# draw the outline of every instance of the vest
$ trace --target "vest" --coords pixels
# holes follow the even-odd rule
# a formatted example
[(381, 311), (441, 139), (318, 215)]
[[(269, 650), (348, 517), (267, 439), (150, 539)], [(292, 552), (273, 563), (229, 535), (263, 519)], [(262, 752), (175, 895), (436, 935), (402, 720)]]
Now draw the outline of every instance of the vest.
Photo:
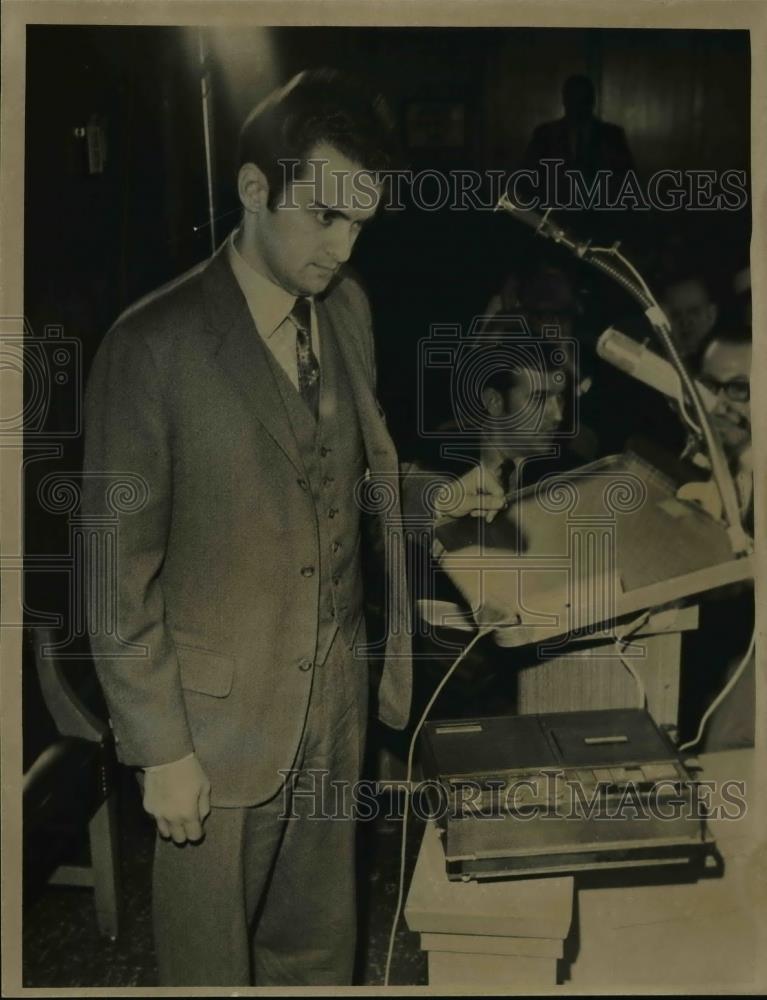
[(320, 319), (321, 355), (321, 384), (318, 422), (269, 349), (265, 351), (296, 439), (306, 475), (302, 486), (309, 489), (314, 500), (318, 527), (319, 570), (320, 574), (316, 664), (324, 662), (337, 627), (351, 647), (363, 612), (363, 588), (360, 555), (360, 512), (355, 500), (355, 488), (366, 467), (363, 441), (351, 385), (331, 324)]

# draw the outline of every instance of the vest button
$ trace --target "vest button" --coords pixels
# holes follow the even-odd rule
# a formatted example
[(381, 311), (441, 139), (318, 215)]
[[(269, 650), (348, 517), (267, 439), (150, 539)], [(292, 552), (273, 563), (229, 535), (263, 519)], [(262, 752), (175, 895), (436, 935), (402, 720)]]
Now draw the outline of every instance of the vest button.
[(323, 458), (327, 456), (331, 451), (332, 450), (330, 447), (326, 446), (322, 446), (320, 450), (320, 453)]
[(323, 485), (327, 486), (335, 481), (334, 477), (328, 476), (324, 476), (322, 480)]
[(335, 540), (332, 544), (332, 550), (335, 554), (336, 553), (340, 550), (341, 546), (341, 542)]
[(309, 484), (305, 478), (298, 478), (297, 482), (300, 488), (304, 490), (309, 490)]
[(312, 661), (308, 659), (303, 659), (298, 663), (299, 668), (302, 672), (306, 672), (312, 669), (313, 665)]
[(333, 519), (338, 511), (338, 509), (334, 507), (331, 507), (328, 512), (328, 517), (332, 519), (332, 517)]
[(340, 578), (336, 576), (335, 578), (334, 576), (332, 581), (334, 586), (338, 587), (340, 584)]
[(313, 566), (303, 566), (300, 571), (302, 576), (308, 578), (313, 576), (315, 570)]

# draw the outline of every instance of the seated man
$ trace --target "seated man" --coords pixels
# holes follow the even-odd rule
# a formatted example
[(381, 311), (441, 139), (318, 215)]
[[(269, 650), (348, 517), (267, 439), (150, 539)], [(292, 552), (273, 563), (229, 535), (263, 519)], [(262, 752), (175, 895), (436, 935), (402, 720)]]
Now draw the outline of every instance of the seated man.
[[(499, 291), (491, 297), (486, 307), (486, 331), (502, 325), (502, 317), (523, 313), (534, 335), (543, 335), (545, 331), (556, 328), (560, 337), (578, 339), (581, 343), (578, 370), (578, 384), (574, 389), (582, 396), (594, 382), (594, 365), (587, 351), (583, 349), (582, 334), (578, 329), (578, 321), (583, 309), (573, 278), (562, 268), (548, 264), (544, 259), (518, 273), (510, 273)], [(568, 448), (584, 463), (596, 458), (599, 451), (599, 440), (595, 429), (592, 411), (586, 420), (581, 419), (575, 435), (568, 440)], [(583, 418), (585, 410), (582, 405), (579, 412)]]
[[(710, 415), (713, 426), (721, 441), (733, 475), (745, 526), (753, 533), (753, 478), (749, 381), (752, 349), (750, 339), (743, 337), (737, 339), (718, 337), (710, 342), (702, 357), (700, 381), (718, 397), (718, 408)], [(695, 674), (688, 700), (694, 704), (695, 725), (702, 712), (734, 674), (746, 649), (754, 622), (754, 594), (752, 584), (741, 584), (719, 589), (709, 594), (704, 604), (700, 629), (691, 635), (685, 645), (688, 660), (695, 663)], [(754, 731), (755, 671), (753, 655), (730, 693), (711, 717), (707, 725), (702, 748), (708, 751), (753, 745)], [(689, 490), (701, 485), (690, 484)]]
[[(546, 472), (582, 462), (573, 456), (562, 458), (556, 439), (566, 413), (573, 374), (561, 340), (509, 335), (490, 340), (485, 333), (456, 362), (455, 420), (441, 427), (441, 439), (402, 468), (404, 475), (402, 487), (404, 515), (412, 525), (429, 524), (427, 533), (412, 532), (410, 540), (411, 589), (416, 599), (435, 598), (463, 604), (463, 599), (440, 567), (440, 555), (473, 546), (512, 548), (518, 544), (517, 528), (503, 511), (496, 517), (454, 517), (455, 509), (466, 508), (467, 468), (471, 470), (478, 495), (503, 492), (508, 507), (521, 489), (535, 482)], [(435, 706), (434, 714), (446, 717), (504, 712), (514, 708), (516, 685), (515, 674), (494, 647), (486, 646), (470, 653)], [(433, 636), (416, 638), (416, 657), (424, 659), (415, 676), (414, 702), (417, 713), (458, 651), (438, 646)], [(443, 489), (434, 492), (435, 472), (443, 475)], [(436, 510), (436, 521), (430, 521), (431, 508)], [(462, 645), (466, 637), (458, 635), (455, 640)]]
[(719, 308), (711, 293), (706, 280), (701, 274), (692, 273), (675, 276), (667, 281), (661, 296), (661, 303), (671, 324), (673, 340), (682, 358), (695, 373), (698, 369), (703, 352), (714, 336), (719, 318)]
[[(750, 394), (751, 340), (745, 337), (735, 338), (718, 337), (710, 342), (703, 355), (698, 380), (717, 397), (717, 407), (711, 414), (711, 423), (722, 445), (734, 479), (742, 517), (749, 531), (753, 532), (753, 473), (751, 439)], [(713, 495), (713, 513), (718, 513), (719, 497), (714, 484), (706, 484), (702, 487), (691, 485), (682, 495), (689, 499), (697, 500), (706, 507), (708, 497), (699, 490), (707, 488)], [(692, 458), (697, 466), (708, 471), (710, 465), (707, 454), (699, 453)]]
[[(494, 494), (500, 487), (509, 502), (523, 485), (528, 485), (544, 471), (549, 471), (549, 459), (559, 459), (561, 449), (554, 445), (572, 389), (572, 357), (559, 338), (544, 339), (523, 334), (524, 321), (514, 320), (523, 324), (518, 331), (499, 333), (492, 338), (486, 331), (456, 359), (453, 397), (454, 419), (440, 426), (440, 439), (423, 441), (419, 454), (402, 466), (405, 510), (413, 513), (424, 512), (431, 502), (437, 517), (437, 532), (444, 522), (455, 537), (472, 530), (471, 525), (460, 524), (454, 509), (467, 510), (462, 494), (467, 485), (466, 472), (473, 469), (479, 494)], [(443, 490), (434, 493), (433, 472), (447, 473)], [(564, 464), (577, 464), (567, 458)], [(420, 483), (428, 493), (418, 489)]]
[(753, 472), (751, 442), (750, 390), (750, 375), (752, 346), (749, 338), (731, 339), (721, 337), (711, 341), (703, 356), (700, 379), (704, 385), (717, 395), (718, 405), (711, 418), (730, 462), (741, 504), (741, 514), (753, 517)]

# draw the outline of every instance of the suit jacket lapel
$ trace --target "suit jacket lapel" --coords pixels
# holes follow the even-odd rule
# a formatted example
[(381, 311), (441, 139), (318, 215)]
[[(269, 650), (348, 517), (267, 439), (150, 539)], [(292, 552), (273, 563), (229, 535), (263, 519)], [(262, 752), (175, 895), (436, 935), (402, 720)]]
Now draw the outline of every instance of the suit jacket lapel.
[(396, 453), (372, 389), (370, 376), (359, 344), (359, 333), (356, 327), (356, 318), (348, 311), (329, 299), (317, 301), (316, 306), (320, 331), (331, 326), (335, 335), (335, 340), (346, 367), (357, 408), (368, 464), (372, 473), (395, 472), (399, 469)]
[(205, 271), (203, 285), (208, 327), (217, 344), (215, 352), (219, 363), (237, 385), (249, 402), (254, 415), (300, 473), (304, 471), (298, 446), (280, 394), (271, 371), (266, 354), (267, 349), (255, 327), (245, 299), (228, 263), (225, 243), (213, 257)]

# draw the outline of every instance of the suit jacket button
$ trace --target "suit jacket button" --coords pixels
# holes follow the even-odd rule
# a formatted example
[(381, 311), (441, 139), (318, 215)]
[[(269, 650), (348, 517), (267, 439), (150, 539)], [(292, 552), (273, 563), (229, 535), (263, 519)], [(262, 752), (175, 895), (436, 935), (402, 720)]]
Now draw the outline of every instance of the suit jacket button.
[(313, 576), (315, 570), (313, 566), (303, 566), (300, 571), (302, 576), (308, 578)]
[(299, 478), (297, 481), (298, 485), (304, 490), (309, 490), (309, 484), (305, 478)]
[(306, 672), (312, 669), (313, 665), (312, 661), (308, 659), (302, 659), (299, 663), (299, 668), (302, 672)]

